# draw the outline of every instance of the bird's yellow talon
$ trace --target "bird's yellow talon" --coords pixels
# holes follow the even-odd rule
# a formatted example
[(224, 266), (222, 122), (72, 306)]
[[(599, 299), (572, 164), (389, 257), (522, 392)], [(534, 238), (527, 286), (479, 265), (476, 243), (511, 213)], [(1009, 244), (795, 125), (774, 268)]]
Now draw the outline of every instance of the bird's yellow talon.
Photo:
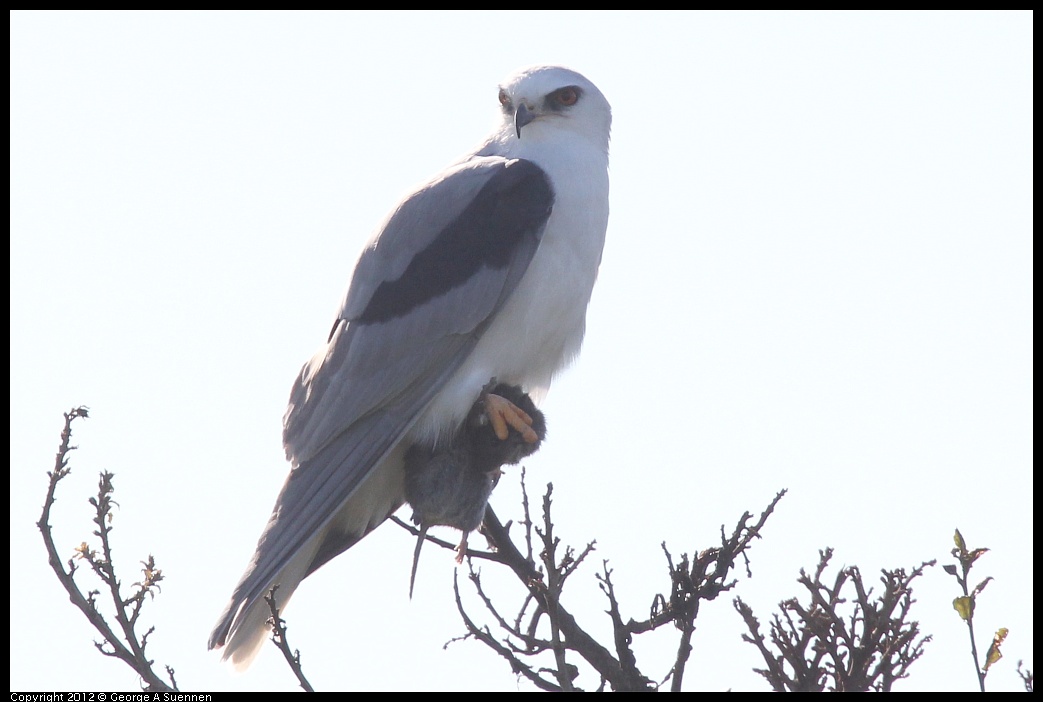
[(531, 416), (503, 397), (490, 393), (485, 396), (485, 410), (497, 439), (504, 440), (508, 439), (509, 427), (519, 432), (527, 443), (533, 443), (538, 440), (538, 436), (531, 426), (533, 421)]

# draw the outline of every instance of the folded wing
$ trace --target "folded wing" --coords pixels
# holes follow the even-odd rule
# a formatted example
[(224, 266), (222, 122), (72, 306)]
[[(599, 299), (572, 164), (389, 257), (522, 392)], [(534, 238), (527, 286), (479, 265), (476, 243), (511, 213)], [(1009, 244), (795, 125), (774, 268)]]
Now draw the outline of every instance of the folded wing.
[(224, 646), (248, 618), (253, 626), (263, 618), (248, 616), (271, 586), (281, 583), (280, 600), (284, 602), (299, 580), (360, 539), (401, 504), (402, 495), (392, 495), (374, 515), (362, 515), (359, 533), (324, 533), (333, 519), (344, 520), (345, 509), (361, 509), (351, 500), (406, 435), (427, 406), (463, 362), (524, 275), (537, 248), (555, 199), (548, 179), (541, 169), (529, 161), (483, 156), (455, 166), (400, 203), (360, 257), (340, 313), (325, 347), (304, 366), (294, 385), (284, 423), (284, 445), (292, 467), (253, 558), (210, 638), (210, 648)]

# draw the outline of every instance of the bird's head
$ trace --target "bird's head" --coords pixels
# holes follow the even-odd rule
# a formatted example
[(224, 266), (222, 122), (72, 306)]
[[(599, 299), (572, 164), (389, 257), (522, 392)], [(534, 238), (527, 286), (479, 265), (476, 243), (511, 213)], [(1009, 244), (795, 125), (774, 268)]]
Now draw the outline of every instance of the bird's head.
[(581, 74), (566, 68), (555, 66), (537, 66), (521, 70), (510, 76), (499, 86), (498, 99), (502, 113), (502, 129), (504, 134), (510, 133), (520, 140), (534, 139), (538, 140), (562, 133), (577, 135), (596, 142), (607, 150), (611, 119), (610, 105), (598, 88)]

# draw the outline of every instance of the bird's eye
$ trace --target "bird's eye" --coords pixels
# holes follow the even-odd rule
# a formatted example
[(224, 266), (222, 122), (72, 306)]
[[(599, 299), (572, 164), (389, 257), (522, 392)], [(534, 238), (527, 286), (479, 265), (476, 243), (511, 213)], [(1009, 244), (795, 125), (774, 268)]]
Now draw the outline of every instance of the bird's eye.
[(576, 88), (571, 87), (567, 87), (559, 90), (554, 93), (554, 100), (560, 105), (568, 107), (576, 104), (579, 98), (579, 94)]
[(508, 107), (511, 101), (506, 91), (501, 89), (499, 92), (498, 97), (499, 103), (504, 107)]

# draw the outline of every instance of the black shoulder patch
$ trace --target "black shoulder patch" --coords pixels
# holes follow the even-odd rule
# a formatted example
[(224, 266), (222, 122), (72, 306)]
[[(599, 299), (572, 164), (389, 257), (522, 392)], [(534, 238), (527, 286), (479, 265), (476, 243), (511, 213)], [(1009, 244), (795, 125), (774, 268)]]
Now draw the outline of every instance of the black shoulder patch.
[(508, 265), (518, 245), (525, 237), (536, 236), (542, 229), (550, 215), (554, 200), (553, 190), (545, 173), (531, 161), (520, 160), (507, 163), (485, 184), (467, 208), (443, 229), (426, 248), (418, 252), (398, 280), (381, 282), (356, 322), (363, 323), (383, 322), (403, 315), (418, 306), (462, 284), (481, 268), (501, 269)]

